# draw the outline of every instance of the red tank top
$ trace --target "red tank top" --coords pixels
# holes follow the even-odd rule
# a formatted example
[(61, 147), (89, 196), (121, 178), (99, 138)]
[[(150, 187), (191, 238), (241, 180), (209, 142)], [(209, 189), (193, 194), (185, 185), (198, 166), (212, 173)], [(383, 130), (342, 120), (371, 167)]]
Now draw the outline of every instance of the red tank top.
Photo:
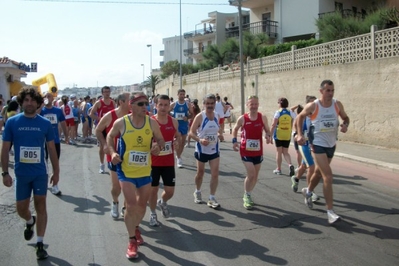
[(241, 129), (242, 133), (241, 134), (241, 138), (240, 153), (241, 157), (245, 157), (263, 156), (263, 142), (262, 135), (264, 126), (261, 113), (257, 113), (257, 120), (251, 121), (247, 112), (244, 116), (244, 123)]
[(111, 100), (109, 105), (106, 105), (104, 101), (102, 100), (104, 99), (100, 99), (100, 106), (97, 111), (99, 117), (102, 118), (106, 113), (115, 109), (115, 106), (113, 101)]
[[(114, 109), (112, 110), (111, 111), (111, 121), (107, 128), (105, 130), (106, 133), (108, 134), (112, 128), (114, 123), (118, 118), (115, 109)], [(119, 136), (118, 136), (114, 138), (114, 147), (115, 151), (117, 151)], [(107, 162), (111, 162), (111, 155), (107, 154), (106, 153), (106, 158)]]
[(64, 110), (66, 116), (70, 114), (71, 113), (71, 109), (68, 104), (63, 105), (65, 106), (64, 109)]
[(174, 156), (173, 141), (176, 131), (176, 130), (173, 123), (172, 117), (168, 116), (167, 117), (168, 121), (166, 124), (162, 124), (156, 119), (156, 115), (151, 117), (156, 120), (158, 123), (160, 127), (160, 131), (161, 131), (165, 141), (165, 146), (164, 150), (162, 150), (158, 156), (153, 156), (152, 154), (152, 166), (174, 166)]

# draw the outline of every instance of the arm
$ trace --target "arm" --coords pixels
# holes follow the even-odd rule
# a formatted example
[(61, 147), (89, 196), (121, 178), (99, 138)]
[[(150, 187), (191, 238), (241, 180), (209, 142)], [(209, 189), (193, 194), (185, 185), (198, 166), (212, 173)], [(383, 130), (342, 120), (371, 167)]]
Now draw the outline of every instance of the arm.
[(173, 102), (170, 106), (170, 108), (169, 112), (173, 111), (173, 110), (175, 106), (175, 102)]
[(67, 128), (65, 120), (61, 122), (60, 123), (61, 127), (63, 131), (65, 138), (65, 143), (68, 144), (69, 142), (69, 137)]
[(162, 134), (160, 130), (159, 125), (153, 118), (150, 118), (150, 122), (153, 133), (154, 138), (157, 143), (157, 145), (153, 145), (153, 146), (151, 149), (151, 153), (154, 155), (158, 155), (161, 150), (164, 149), (165, 145), (165, 142)]
[(339, 101), (337, 101), (338, 106), (340, 110), (339, 115), (343, 121), (344, 122), (340, 125), (341, 127), (341, 132), (345, 133), (347, 132), (350, 121), (349, 117), (347, 115), (341, 102)]
[[(11, 142), (9, 141), (3, 141), (1, 151), (1, 159), (2, 171), (4, 172), (8, 172), (9, 164), (9, 151), (11, 146)], [(7, 187), (11, 187), (12, 185), (12, 179), (10, 175), (7, 175), (2, 178), (3, 180), (3, 184)]]
[(121, 162), (123, 162), (122, 161), (118, 153), (116, 152), (114, 148), (115, 144), (114, 139), (124, 131), (124, 126), (123, 117), (118, 119), (117, 119), (113, 125), (113, 126), (110, 131), (107, 135), (106, 141), (108, 148), (109, 153), (111, 156), (112, 163), (115, 165)]
[(238, 131), (242, 126), (244, 121), (244, 116), (240, 116), (237, 121), (233, 129), (232, 134), (233, 132), (233, 137), (232, 141), (233, 145), (233, 150), (235, 151), (239, 151), (239, 142), (237, 141)]
[(178, 121), (176, 119), (172, 118), (173, 123), (175, 130), (175, 140), (174, 143), (173, 141), (174, 149), (178, 149), (179, 145), (180, 142), (181, 144), (181, 134), (178, 130)]
[[(197, 130), (200, 126), (202, 122), (202, 116), (200, 112), (199, 114), (197, 114), (193, 121), (192, 126), (190, 128), (189, 136), (197, 142), (200, 142), (198, 143), (203, 144), (201, 139), (197, 136)], [(205, 142), (206, 142), (206, 140), (202, 140)]]
[(90, 113), (89, 111), (89, 116), (94, 120), (92, 121), (99, 120), (99, 117), (96, 115), (98, 114), (96, 114), (100, 104), (100, 101), (97, 101), (91, 109)]
[[(273, 121), (273, 122), (271, 126), (271, 134), (273, 134), (277, 126), (278, 122), (278, 118), (274, 118)], [(273, 138), (271, 138), (271, 144), (273, 144)]]
[(109, 153), (109, 149), (108, 149), (106, 140), (103, 134), (103, 132), (109, 125), (111, 121), (111, 115), (109, 111), (100, 121), (96, 128), (95, 133), (95, 134), (97, 138), (100, 143), (101, 147), (103, 147), (104, 152), (107, 154)]
[(54, 141), (49, 141), (48, 143), (47, 141), (47, 146), (51, 163), (53, 169), (53, 173), (50, 180), (50, 184), (57, 185), (59, 181), (60, 168), (59, 167), (59, 162), (55, 146)]
[(264, 128), (263, 128), (266, 135), (265, 137), (266, 141), (266, 145), (267, 144), (271, 143), (271, 133), (270, 129), (268, 125), (268, 121), (266, 116), (264, 115), (262, 115), (262, 119), (264, 126)]
[(301, 124), (302, 126), (307, 116), (311, 115), (314, 112), (315, 108), (315, 103), (313, 102), (310, 103), (306, 104), (304, 108), (301, 113), (297, 115), (296, 122), (297, 134), (296, 139), (299, 145), (303, 145), (306, 141), (303, 135)]

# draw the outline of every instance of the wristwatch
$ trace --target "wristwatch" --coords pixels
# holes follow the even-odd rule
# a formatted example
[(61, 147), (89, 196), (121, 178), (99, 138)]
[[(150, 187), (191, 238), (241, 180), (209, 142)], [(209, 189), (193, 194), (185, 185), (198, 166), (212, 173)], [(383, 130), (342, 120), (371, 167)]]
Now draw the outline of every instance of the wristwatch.
[(6, 177), (4, 176), (9, 175), (9, 172), (2, 172), (2, 177)]

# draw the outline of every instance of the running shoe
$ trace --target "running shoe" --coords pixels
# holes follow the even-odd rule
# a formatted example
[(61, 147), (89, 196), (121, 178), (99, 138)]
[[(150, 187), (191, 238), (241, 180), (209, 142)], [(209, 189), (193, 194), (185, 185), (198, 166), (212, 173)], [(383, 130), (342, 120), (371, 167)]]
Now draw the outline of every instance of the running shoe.
[(141, 235), (141, 233), (138, 227), (137, 226), (135, 230), (135, 234), (136, 240), (138, 245), (140, 245), (144, 244), (144, 241)]
[(70, 139), (69, 142), (70, 145), (76, 145), (75, 141), (72, 139)]
[(36, 222), (36, 217), (32, 215), (33, 223), (31, 224), (26, 224), (24, 232), (24, 237), (26, 241), (27, 241), (31, 240), (34, 234), (34, 226)]
[(154, 227), (159, 226), (159, 223), (157, 219), (157, 214), (153, 213), (151, 213), (150, 216), (149, 224)]
[(331, 211), (327, 211), (328, 221), (329, 224), (333, 224), (341, 219), (337, 214), (335, 214), (333, 210), (329, 210)]
[(170, 211), (169, 211), (167, 203), (165, 202), (162, 203), (160, 198), (157, 202), (157, 204), (161, 210), (162, 215), (164, 218), (168, 218), (170, 215)]
[(208, 206), (214, 209), (219, 208), (220, 206), (220, 205), (216, 200), (214, 197), (213, 199), (209, 199), (207, 203)]
[(320, 200), (319, 196), (317, 195), (313, 192), (312, 195), (312, 202), (318, 202), (316, 201)]
[(272, 171), (274, 172), (272, 173), (276, 174), (281, 175), (282, 173), (280, 169), (276, 169)]
[(308, 208), (312, 209), (313, 207), (313, 203), (311, 199), (312, 195), (312, 193), (308, 193), (307, 190), (307, 188), (303, 188), (302, 191), (302, 195), (304, 196), (304, 200), (305, 204), (309, 207)]
[(119, 211), (118, 213), (119, 208), (118, 203), (114, 203), (113, 201), (110, 214), (111, 216), (111, 217), (115, 219), (119, 217)]
[(295, 181), (296, 177), (294, 174), (291, 178), (292, 184), (292, 188), (293, 192), (297, 192), (298, 188), (298, 183), (300, 182)]
[(129, 260), (130, 259), (138, 258), (138, 244), (136, 240), (136, 239), (132, 238), (134, 239), (129, 239), (128, 247), (126, 252), (126, 256)]
[(295, 175), (295, 169), (293, 165), (290, 165), (289, 168), (290, 169), (289, 176), (291, 176)]
[(183, 166), (183, 160), (181, 158), (177, 158), (176, 156), (177, 163), (176, 163), (178, 168), (182, 168)]
[(51, 190), (52, 194), (57, 195), (57, 196), (61, 195), (61, 191), (59, 190), (58, 185), (53, 185)]
[(125, 214), (126, 207), (122, 207), (120, 212), (120, 216), (123, 218), (124, 218), (124, 214)]
[(37, 260), (43, 260), (47, 258), (48, 258), (48, 254), (44, 248), (43, 242), (37, 242), (36, 246), (35, 249), (36, 247), (36, 252)]
[(194, 202), (198, 204), (201, 204), (202, 202), (202, 197), (201, 192), (195, 192), (193, 193), (194, 197)]
[(248, 209), (252, 209), (254, 205), (254, 203), (250, 195), (249, 195), (245, 193), (244, 192), (243, 200), (243, 204), (244, 208)]
[(104, 164), (100, 164), (99, 174), (100, 172), (100, 174), (104, 174), (105, 170), (105, 165)]

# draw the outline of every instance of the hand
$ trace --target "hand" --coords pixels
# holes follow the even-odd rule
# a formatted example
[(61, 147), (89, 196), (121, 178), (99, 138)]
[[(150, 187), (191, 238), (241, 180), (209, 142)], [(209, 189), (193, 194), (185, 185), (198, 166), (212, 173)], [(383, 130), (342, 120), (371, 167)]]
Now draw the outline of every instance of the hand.
[(3, 179), (3, 184), (7, 187), (11, 187), (13, 182), (12, 177), (8, 174), (4, 176)]
[(53, 186), (58, 184), (59, 180), (59, 174), (54, 174), (54, 172), (51, 176), (50, 180), (50, 184), (54, 185)]
[(208, 140), (204, 139), (200, 139), (199, 143), (204, 146), (208, 146), (210, 142)]
[(348, 129), (348, 125), (343, 123), (343, 124), (340, 125), (341, 129), (340, 131), (343, 133), (346, 133)]
[(237, 152), (239, 151), (239, 143), (237, 142), (235, 143), (233, 143), (233, 150)]
[(223, 135), (219, 135), (219, 139), (220, 141), (224, 141), (224, 136)]
[(297, 140), (298, 145), (302, 146), (305, 145), (306, 142), (304, 137), (302, 136), (296, 135), (295, 138), (296, 142)]
[(266, 140), (266, 144), (270, 144), (271, 142), (271, 136), (267, 135), (265, 138)]
[(159, 155), (159, 154), (161, 150), (159, 145), (158, 144), (154, 144), (151, 148), (151, 154), (156, 156)]
[(122, 161), (118, 153), (114, 152), (111, 156), (111, 160), (112, 164), (116, 165), (122, 162)]

